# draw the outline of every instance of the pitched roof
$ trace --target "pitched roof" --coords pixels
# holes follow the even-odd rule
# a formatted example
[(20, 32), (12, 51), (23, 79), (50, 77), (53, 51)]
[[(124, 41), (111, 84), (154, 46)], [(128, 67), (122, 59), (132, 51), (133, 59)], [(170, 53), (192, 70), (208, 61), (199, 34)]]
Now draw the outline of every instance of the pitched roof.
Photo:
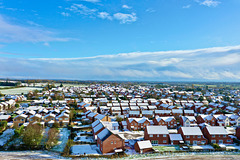
[(202, 132), (199, 127), (181, 127), (182, 130), (184, 135), (203, 135)]
[(100, 132), (97, 136), (101, 141), (103, 141), (107, 139), (111, 134), (112, 136), (112, 132), (111, 132), (106, 128)]
[(228, 134), (224, 127), (218, 126), (207, 126), (206, 128), (208, 131), (210, 135), (227, 135)]
[(146, 129), (147, 129), (147, 133), (150, 134), (169, 134), (168, 130), (166, 126), (147, 126)]
[(176, 140), (174, 141), (182, 141), (183, 139), (181, 135), (182, 134), (169, 134), (170, 140), (172, 141)]
[(143, 149), (152, 148), (152, 144), (151, 144), (150, 140), (146, 140), (144, 141), (137, 141), (136, 143), (138, 144), (139, 148), (139, 149)]

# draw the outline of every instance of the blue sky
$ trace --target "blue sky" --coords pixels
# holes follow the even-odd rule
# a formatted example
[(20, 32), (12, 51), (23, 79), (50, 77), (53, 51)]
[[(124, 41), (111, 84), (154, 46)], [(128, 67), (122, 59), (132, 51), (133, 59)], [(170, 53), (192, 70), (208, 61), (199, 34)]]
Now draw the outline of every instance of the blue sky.
[(240, 15), (240, 0), (234, 0), (47, 0), (0, 0), (0, 78), (39, 78), (93, 80), (138, 80), (161, 81), (236, 81), (240, 79), (239, 65), (240, 59)]

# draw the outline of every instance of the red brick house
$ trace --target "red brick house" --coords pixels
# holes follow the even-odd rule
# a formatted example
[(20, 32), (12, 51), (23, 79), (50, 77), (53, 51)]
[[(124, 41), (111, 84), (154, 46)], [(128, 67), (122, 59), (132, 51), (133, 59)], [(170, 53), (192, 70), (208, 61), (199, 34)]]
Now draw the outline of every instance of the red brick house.
[(155, 116), (163, 117), (168, 116), (166, 117), (171, 116), (172, 116), (171, 110), (155, 110)]
[(182, 135), (182, 137), (186, 144), (192, 144), (196, 145), (201, 144), (207, 144), (208, 142), (208, 141), (204, 136), (202, 132), (199, 127), (181, 127), (180, 129), (179, 127), (178, 133)]
[(214, 116), (210, 115), (200, 115), (198, 116), (197, 117), (197, 123), (200, 124), (202, 123), (206, 123), (212, 126), (216, 126), (217, 120)]
[(146, 126), (150, 125), (150, 120), (149, 122), (148, 118), (128, 118), (126, 122), (127, 122), (127, 129), (130, 130), (143, 130), (147, 127)]
[(154, 125), (167, 126), (169, 128), (176, 128), (177, 126), (177, 122), (175, 118), (173, 117), (160, 117), (156, 116), (153, 120)]
[(179, 145), (180, 143), (184, 143), (183, 139), (181, 135), (182, 134), (169, 134), (170, 142), (171, 145)]
[(184, 110), (184, 116), (194, 116), (194, 110)]
[(125, 147), (125, 140), (121, 138), (121, 137), (116, 134), (114, 134), (109, 130), (106, 128), (100, 132), (97, 136), (97, 145), (102, 153), (103, 154), (109, 153), (113, 153), (114, 151), (118, 149), (119, 151), (119, 149), (123, 151)]
[(166, 126), (147, 126), (144, 131), (144, 139), (146, 140), (150, 140), (152, 144), (169, 144), (169, 134), (168, 130)]
[(144, 140), (146, 141), (137, 141), (134, 145), (135, 151), (140, 153), (144, 153), (153, 151), (152, 145), (150, 141), (148, 140)]
[(240, 126), (236, 128), (236, 136), (240, 141)]
[(218, 126), (208, 126), (204, 128), (203, 129), (203, 133), (206, 138), (207, 138), (209, 143), (228, 144), (234, 143), (233, 142), (233, 140), (229, 137), (227, 132), (224, 127)]
[(181, 126), (188, 127), (193, 127), (197, 126), (197, 121), (194, 116), (180, 116), (180, 122)]
[(129, 111), (129, 117), (136, 118), (140, 118), (140, 111)]

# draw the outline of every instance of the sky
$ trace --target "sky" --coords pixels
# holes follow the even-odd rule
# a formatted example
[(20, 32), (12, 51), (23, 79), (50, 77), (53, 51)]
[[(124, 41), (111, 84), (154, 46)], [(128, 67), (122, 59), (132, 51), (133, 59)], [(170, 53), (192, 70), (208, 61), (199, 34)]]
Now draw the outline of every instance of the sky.
[(33, 0), (0, 0), (0, 78), (35, 79), (59, 79), (82, 80), (112, 80), (135, 81), (214, 81), (235, 82), (240, 80), (240, 4), (240, 0)]

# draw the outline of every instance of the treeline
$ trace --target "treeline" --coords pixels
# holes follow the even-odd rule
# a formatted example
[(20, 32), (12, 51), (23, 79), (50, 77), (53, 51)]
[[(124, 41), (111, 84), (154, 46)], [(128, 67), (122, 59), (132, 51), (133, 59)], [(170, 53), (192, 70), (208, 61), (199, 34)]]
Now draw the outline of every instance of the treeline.
[(17, 86), (21, 83), (20, 82), (16, 83), (10, 82), (5, 81), (7, 82), (0, 82), (0, 86)]

